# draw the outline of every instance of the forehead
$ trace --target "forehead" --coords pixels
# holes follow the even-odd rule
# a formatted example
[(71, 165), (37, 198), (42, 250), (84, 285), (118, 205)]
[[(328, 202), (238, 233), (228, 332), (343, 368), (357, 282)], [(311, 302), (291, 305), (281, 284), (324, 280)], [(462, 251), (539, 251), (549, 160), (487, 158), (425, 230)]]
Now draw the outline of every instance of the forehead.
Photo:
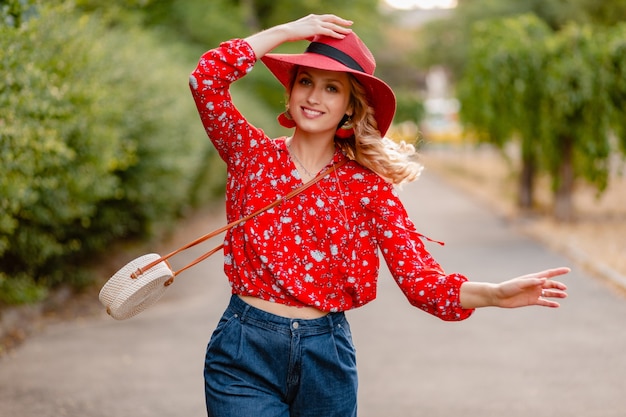
[(326, 81), (335, 81), (343, 83), (348, 83), (349, 79), (349, 75), (345, 72), (337, 71), (332, 71), (314, 68), (308, 67), (299, 67), (297, 74), (299, 75), (304, 73), (312, 77), (322, 79)]

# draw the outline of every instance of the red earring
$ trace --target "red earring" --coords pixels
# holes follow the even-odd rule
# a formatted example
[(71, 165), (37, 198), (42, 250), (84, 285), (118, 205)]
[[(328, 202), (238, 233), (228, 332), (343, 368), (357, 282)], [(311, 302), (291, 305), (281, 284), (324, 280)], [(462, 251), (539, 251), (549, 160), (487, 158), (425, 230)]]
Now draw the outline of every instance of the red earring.
[(342, 139), (347, 139), (355, 135), (354, 128), (354, 126), (352, 122), (351, 116), (345, 115), (343, 119), (342, 120), (343, 122), (340, 127), (336, 132), (336, 136)]
[(279, 115), (277, 119), (280, 125), (286, 128), (292, 128), (296, 127), (296, 124), (290, 114), (288, 108), (287, 110)]

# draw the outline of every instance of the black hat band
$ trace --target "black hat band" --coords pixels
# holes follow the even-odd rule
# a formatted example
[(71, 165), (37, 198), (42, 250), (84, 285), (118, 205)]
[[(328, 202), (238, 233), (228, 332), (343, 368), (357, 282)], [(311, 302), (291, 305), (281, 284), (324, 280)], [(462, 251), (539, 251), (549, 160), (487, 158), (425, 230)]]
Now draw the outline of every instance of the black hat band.
[(329, 45), (317, 42), (312, 42), (307, 48), (305, 52), (314, 53), (321, 55), (326, 56), (342, 64), (351, 69), (361, 72), (365, 73), (365, 71), (352, 57), (340, 50), (336, 48)]

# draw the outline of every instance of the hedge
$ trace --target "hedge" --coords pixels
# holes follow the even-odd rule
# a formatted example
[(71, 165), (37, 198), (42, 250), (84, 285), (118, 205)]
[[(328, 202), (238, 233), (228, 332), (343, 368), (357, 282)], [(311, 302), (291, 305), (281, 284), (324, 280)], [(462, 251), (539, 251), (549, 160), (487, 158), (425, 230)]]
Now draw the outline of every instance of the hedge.
[(213, 177), (214, 184), (206, 184), (207, 170), (215, 170), (216, 158), (203, 131), (188, 91), (187, 77), (193, 66), (181, 50), (159, 43), (158, 38), (144, 31), (108, 26), (96, 15), (79, 14), (69, 4), (38, 6), (35, 15), (19, 25), (0, 26), (0, 72), (4, 81), (0, 86), (0, 304), (25, 302), (45, 296), (45, 289), (62, 283), (77, 286), (88, 284), (90, 278), (82, 272), (83, 261), (97, 254), (113, 242), (126, 237), (145, 237), (162, 225), (172, 221), (193, 202), (203, 201), (207, 192), (223, 181)]

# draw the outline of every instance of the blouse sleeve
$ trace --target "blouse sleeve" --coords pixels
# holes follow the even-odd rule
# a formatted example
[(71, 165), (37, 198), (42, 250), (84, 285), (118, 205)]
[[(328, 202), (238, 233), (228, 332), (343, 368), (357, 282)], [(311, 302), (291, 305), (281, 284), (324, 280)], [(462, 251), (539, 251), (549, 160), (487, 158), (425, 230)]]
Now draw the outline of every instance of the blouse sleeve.
[(411, 304), (445, 321), (458, 321), (466, 319), (473, 313), (474, 309), (463, 309), (460, 303), (460, 286), (467, 281), (466, 277), (457, 273), (446, 275), (439, 264), (426, 249), (422, 240), (424, 236), (417, 232), (404, 207), (390, 184), (385, 187), (386, 192), (379, 194), (372, 208), (375, 212), (377, 236), (377, 241), (387, 265), (396, 282)]
[(230, 84), (239, 79), (251, 71), (256, 62), (256, 56), (248, 43), (241, 39), (234, 39), (223, 43), (217, 48), (210, 50), (202, 55), (196, 68), (191, 74), (189, 82), (192, 94), (205, 130), (224, 161), (228, 164), (236, 164), (244, 159), (244, 153), (254, 147), (256, 138), (263, 137), (263, 132), (248, 123), (233, 104), (229, 90)]

